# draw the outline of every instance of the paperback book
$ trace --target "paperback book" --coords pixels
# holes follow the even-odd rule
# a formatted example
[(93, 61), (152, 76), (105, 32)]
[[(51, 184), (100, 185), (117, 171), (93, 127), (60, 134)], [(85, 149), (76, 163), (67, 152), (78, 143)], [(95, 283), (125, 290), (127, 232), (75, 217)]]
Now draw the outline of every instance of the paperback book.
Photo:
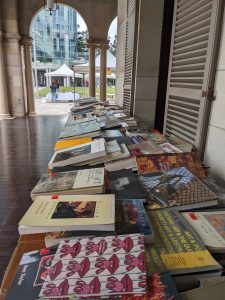
[[(115, 214), (115, 234), (119, 235), (141, 233), (139, 234), (144, 234), (145, 243), (152, 243), (154, 239), (154, 234), (151, 227), (141, 199), (133, 199), (131, 200), (120, 200), (115, 202), (115, 211), (121, 212)], [(85, 237), (100, 236), (104, 236), (111, 235), (113, 232), (105, 231), (61, 231), (57, 232), (47, 233), (45, 240), (46, 247), (50, 247), (57, 244), (62, 240), (72, 239), (76, 238)]]
[(50, 195), (48, 196), (38, 196), (27, 211), (19, 223), (19, 234), (25, 234), (72, 230), (92, 230), (115, 231), (115, 195)]
[(34, 201), (37, 196), (43, 195), (60, 194), (96, 194), (104, 192), (104, 168), (91, 168), (93, 169), (88, 169), (76, 171), (64, 172), (56, 173), (44, 174), (36, 185), (31, 192), (31, 197)]
[(106, 155), (105, 147), (105, 143), (104, 139), (97, 139), (93, 141), (92, 142), (77, 146), (70, 148), (57, 151), (54, 153), (48, 165), (50, 169), (51, 169), (55, 167), (62, 167), (64, 166), (78, 163)]
[(137, 156), (136, 160), (137, 162), (138, 174), (142, 174), (159, 171), (162, 170), (169, 170), (173, 168), (185, 167), (198, 177), (206, 177), (206, 176), (201, 163), (194, 153), (168, 153), (166, 154), (158, 154), (141, 156)]
[(213, 206), (217, 204), (217, 198), (215, 194), (195, 176), (188, 170), (184, 167), (180, 167), (182, 168), (177, 168), (166, 171), (155, 172), (147, 174), (139, 175), (138, 180), (140, 184), (146, 193), (148, 200), (148, 209), (152, 209), (164, 207), (178, 206), (183, 209), (187, 209), (195, 207)]
[(190, 212), (181, 213), (188, 222), (201, 238), (207, 248), (212, 252), (225, 252), (225, 211), (218, 211), (213, 211)]
[(129, 294), (146, 294), (146, 270), (145, 263), (144, 240), (144, 235), (136, 234), (134, 235), (125, 235), (101, 237), (86, 238), (74, 240), (61, 241), (59, 245), (44, 283), (40, 292), (39, 297), (47, 297), (49, 298), (71, 296), (78, 297), (99, 296), (107, 296)]
[(88, 136), (86, 137), (94, 137), (99, 136), (99, 133), (100, 127), (97, 121), (92, 121), (88, 122), (82, 123), (77, 123), (74, 125), (69, 126), (65, 127), (63, 131), (62, 130), (59, 136), (59, 139), (68, 139), (76, 137), (78, 137), (76, 138)]
[(149, 220), (154, 232), (155, 239), (155, 243), (153, 244), (146, 245), (146, 249), (147, 269), (150, 274), (157, 272), (160, 272), (166, 269), (169, 270), (172, 275), (197, 274), (211, 272), (221, 272), (221, 266), (211, 255), (204, 245), (202, 241), (183, 217), (178, 211), (158, 210), (154, 211), (148, 212)]
[(64, 149), (69, 148), (80, 145), (91, 142), (92, 140), (92, 138), (87, 137), (85, 138), (77, 139), (73, 139), (67, 140), (69, 139), (63, 140), (58, 140), (55, 145), (54, 151), (56, 151)]

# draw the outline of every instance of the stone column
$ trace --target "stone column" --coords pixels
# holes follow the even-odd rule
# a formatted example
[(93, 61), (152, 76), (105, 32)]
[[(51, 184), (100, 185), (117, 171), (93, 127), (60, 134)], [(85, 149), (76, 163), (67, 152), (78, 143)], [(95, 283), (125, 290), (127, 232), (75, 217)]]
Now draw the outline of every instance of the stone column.
[(91, 43), (88, 43), (89, 53), (89, 96), (91, 97), (95, 97), (96, 95), (95, 78), (95, 45)]
[(6, 77), (4, 65), (3, 47), (2, 46), (3, 38), (3, 34), (0, 30), (0, 119), (5, 119), (10, 118), (9, 109), (7, 92), (6, 81)]
[(27, 96), (27, 112), (29, 116), (36, 116), (35, 109), (34, 91), (33, 87), (32, 74), (32, 69), (31, 54), (32, 38), (29, 36), (22, 36), (21, 43), (24, 49), (24, 55), (25, 75), (26, 86)]
[(100, 100), (106, 100), (106, 84), (107, 76), (106, 72), (107, 68), (107, 45), (100, 45)]

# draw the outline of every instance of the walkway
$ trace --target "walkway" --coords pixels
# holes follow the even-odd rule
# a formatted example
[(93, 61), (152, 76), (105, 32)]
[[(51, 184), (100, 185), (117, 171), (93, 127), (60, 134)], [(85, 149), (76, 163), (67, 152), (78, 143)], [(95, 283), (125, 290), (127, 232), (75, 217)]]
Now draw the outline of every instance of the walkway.
[[(58, 135), (66, 120), (66, 116), (39, 116), (35, 118), (16, 118), (12, 120), (2, 120), (0, 123), (0, 155), (1, 159), (0, 178), (0, 283), (13, 251), (17, 243), (18, 237), (18, 223), (25, 212), (31, 204), (30, 192), (41, 176), (46, 171), (48, 163), (53, 153), (53, 147)], [(64, 114), (65, 110), (60, 112)]]
[(50, 103), (44, 102), (41, 98), (37, 98), (35, 99), (35, 103), (36, 113), (39, 115), (67, 115), (70, 108), (71, 107), (73, 106), (73, 103)]

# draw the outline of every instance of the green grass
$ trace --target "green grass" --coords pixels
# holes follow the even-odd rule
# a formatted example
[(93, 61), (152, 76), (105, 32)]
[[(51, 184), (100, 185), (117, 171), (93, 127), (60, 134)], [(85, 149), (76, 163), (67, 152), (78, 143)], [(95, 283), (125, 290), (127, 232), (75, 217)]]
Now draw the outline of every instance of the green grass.
[[(80, 94), (81, 97), (88, 96), (89, 92), (89, 88), (87, 87), (75, 87), (75, 91)], [(50, 92), (50, 88), (48, 87), (44, 87), (38, 91), (38, 96), (43, 97), (48, 96), (46, 95)], [(59, 91), (62, 92), (73, 92), (74, 90), (74, 88), (72, 87), (66, 87), (60, 86)], [(107, 94), (115, 94), (115, 88), (113, 87), (107, 87)], [(96, 94), (99, 94), (100, 92), (100, 88), (98, 87), (96, 87)]]

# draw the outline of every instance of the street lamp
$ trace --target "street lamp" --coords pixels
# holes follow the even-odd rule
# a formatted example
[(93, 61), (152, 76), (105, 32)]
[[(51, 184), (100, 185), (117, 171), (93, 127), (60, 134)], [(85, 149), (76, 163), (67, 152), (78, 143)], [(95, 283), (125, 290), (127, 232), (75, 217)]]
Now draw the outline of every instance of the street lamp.
[(59, 5), (57, 4), (57, 0), (53, 1), (55, 0), (44, 0), (44, 7), (45, 11), (49, 11), (50, 13), (50, 15), (52, 15), (52, 11), (57, 11), (55, 10), (59, 9)]

